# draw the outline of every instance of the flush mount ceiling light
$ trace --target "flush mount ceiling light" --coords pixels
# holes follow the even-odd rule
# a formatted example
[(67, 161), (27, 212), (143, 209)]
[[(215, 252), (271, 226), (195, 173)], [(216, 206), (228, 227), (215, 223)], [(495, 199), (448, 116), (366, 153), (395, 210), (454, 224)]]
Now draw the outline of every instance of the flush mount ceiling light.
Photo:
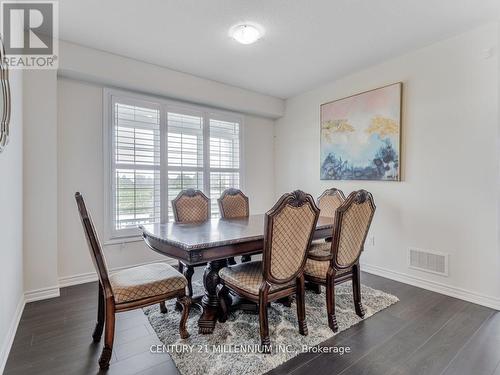
[(263, 33), (263, 29), (255, 25), (247, 24), (240, 24), (233, 26), (230, 30), (230, 36), (240, 43), (243, 44), (251, 44), (255, 42), (262, 37)]

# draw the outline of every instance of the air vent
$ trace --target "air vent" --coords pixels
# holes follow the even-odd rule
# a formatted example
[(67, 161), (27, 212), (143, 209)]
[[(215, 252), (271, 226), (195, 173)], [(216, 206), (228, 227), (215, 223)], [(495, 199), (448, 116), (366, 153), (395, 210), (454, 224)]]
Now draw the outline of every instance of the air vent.
[(410, 248), (408, 252), (408, 264), (409, 268), (415, 269), (440, 275), (444, 276), (448, 276), (448, 254), (443, 253), (435, 251), (412, 248)]

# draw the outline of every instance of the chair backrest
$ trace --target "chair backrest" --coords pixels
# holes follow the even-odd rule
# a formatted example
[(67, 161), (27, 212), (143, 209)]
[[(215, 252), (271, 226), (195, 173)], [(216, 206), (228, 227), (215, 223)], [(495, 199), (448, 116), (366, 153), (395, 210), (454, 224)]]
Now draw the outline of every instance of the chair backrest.
[(371, 193), (364, 190), (359, 190), (351, 193), (342, 205), (337, 209), (335, 218), (333, 234), (332, 248), (332, 252), (334, 264), (337, 268), (346, 268), (350, 267), (357, 262), (363, 250), (366, 238), (376, 207)]
[(329, 217), (335, 217), (335, 212), (338, 207), (340, 207), (345, 200), (346, 199), (344, 193), (340, 190), (335, 188), (331, 188), (324, 191), (318, 199), (318, 206), (320, 210), (320, 216)]
[(279, 284), (287, 283), (301, 274), (304, 268), (308, 249), (311, 243), (319, 215), (319, 211), (311, 195), (298, 190), (291, 193), (285, 193), (265, 216), (265, 229), (263, 255), (263, 278), (270, 283)]
[(210, 216), (210, 200), (201, 190), (188, 189), (180, 192), (175, 199), (172, 200), (172, 205), (175, 221), (181, 223), (185, 223), (202, 222), (208, 220)]
[(249, 202), (248, 198), (241, 190), (233, 188), (229, 188), (224, 191), (218, 200), (218, 204), (220, 212), (222, 218), (240, 218), (249, 216)]
[(112, 290), (109, 281), (108, 269), (96, 231), (90, 215), (86, 207), (83, 196), (79, 192), (75, 193), (75, 197), (79, 212), (79, 214), (83, 227), (93, 263), (106, 296), (112, 296)]

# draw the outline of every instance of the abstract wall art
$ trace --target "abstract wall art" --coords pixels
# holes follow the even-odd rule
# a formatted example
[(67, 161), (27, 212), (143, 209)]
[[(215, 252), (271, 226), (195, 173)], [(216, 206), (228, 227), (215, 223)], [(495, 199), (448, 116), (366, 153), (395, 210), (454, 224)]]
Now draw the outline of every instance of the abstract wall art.
[(321, 132), (320, 145), (321, 169), (320, 175), (322, 180), (367, 180), (400, 181), (400, 159), (402, 83), (400, 82), (320, 105)]

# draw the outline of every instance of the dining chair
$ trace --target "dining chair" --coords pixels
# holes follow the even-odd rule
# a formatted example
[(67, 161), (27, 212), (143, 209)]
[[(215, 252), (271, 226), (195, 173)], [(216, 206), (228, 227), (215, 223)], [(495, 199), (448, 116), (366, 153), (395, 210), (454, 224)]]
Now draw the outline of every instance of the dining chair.
[[(344, 194), (341, 190), (335, 188), (331, 188), (324, 191), (318, 198), (317, 203), (320, 210), (320, 216), (334, 218), (335, 216), (336, 209), (342, 205), (346, 198)], [(313, 241), (309, 250), (309, 254), (314, 254), (318, 256), (328, 256), (330, 252), (330, 242), (332, 241), (332, 237), (327, 237), (327, 238), (320, 240)], [(319, 289), (315, 290), (319, 293)]]
[(361, 290), (359, 258), (363, 250), (367, 234), (376, 209), (372, 194), (363, 189), (351, 193), (345, 201), (336, 211), (332, 238), (332, 242), (328, 243), (329, 253), (309, 252), (304, 271), (305, 279), (313, 284), (326, 286), (326, 297), (328, 321), (329, 326), (334, 332), (338, 332), (338, 325), (335, 313), (335, 286), (352, 279), (353, 296), (356, 314), (363, 319), (365, 313), (361, 299)]
[(165, 301), (176, 297), (183, 310), (179, 325), (180, 335), (182, 339), (189, 337), (186, 325), (190, 307), (190, 298), (186, 296), (185, 290), (187, 283), (186, 278), (171, 266), (165, 263), (157, 263), (134, 267), (113, 273), (110, 276), (102, 248), (89, 213), (86, 207), (83, 196), (77, 191), (75, 197), (93, 263), (99, 277), (97, 323), (92, 336), (94, 342), (99, 342), (105, 327), (105, 343), (99, 361), (100, 369), (107, 369), (112, 355), (115, 325), (115, 313), (141, 308), (158, 303), (162, 312), (166, 313)]
[(320, 216), (331, 217), (335, 217), (335, 210), (346, 200), (344, 193), (339, 189), (331, 188), (324, 191), (318, 198), (318, 206), (320, 210)]
[[(188, 189), (180, 191), (176, 198), (171, 201), (175, 222), (180, 223), (194, 223), (207, 221), (210, 217), (210, 200), (202, 191), (193, 189)], [(192, 278), (194, 271), (194, 267), (206, 266), (206, 262), (194, 265), (188, 265), (179, 260), (178, 265), (179, 272), (183, 274), (187, 280), (188, 292), (189, 297), (193, 297)]]
[[(244, 218), (249, 216), (249, 199), (240, 189), (230, 188), (223, 191), (223, 192), (218, 200), (218, 204), (221, 217), (227, 219)], [(251, 261), (251, 255), (243, 255), (241, 258), (241, 262), (247, 262)], [(231, 265), (237, 264), (236, 263), (233, 258), (229, 258), (227, 262)]]
[(230, 291), (258, 304), (261, 342), (264, 352), (270, 352), (270, 342), (268, 322), (268, 303), (296, 294), (297, 311), (299, 326), (299, 334), (308, 335), (307, 325), (305, 318), (304, 283), (303, 271), (306, 260), (307, 250), (311, 242), (319, 214), (319, 210), (310, 195), (300, 191), (295, 191), (283, 195), (274, 206), (265, 216), (263, 252), (263, 260), (243, 263), (223, 268), (218, 272), (222, 283), (216, 288), (221, 307), (221, 314), (220, 321), (225, 321), (228, 315), (229, 307), (226, 301)]

